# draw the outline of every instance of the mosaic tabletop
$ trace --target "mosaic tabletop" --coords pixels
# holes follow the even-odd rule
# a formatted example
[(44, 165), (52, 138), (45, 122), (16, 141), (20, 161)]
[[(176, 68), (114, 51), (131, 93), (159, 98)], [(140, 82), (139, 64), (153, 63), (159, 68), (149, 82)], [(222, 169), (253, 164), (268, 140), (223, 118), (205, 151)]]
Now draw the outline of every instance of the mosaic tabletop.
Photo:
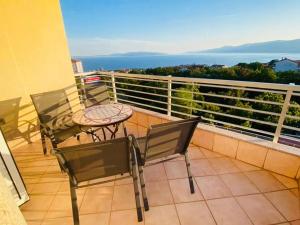
[(73, 114), (72, 119), (74, 123), (85, 126), (91, 126), (95, 127), (100, 126), (106, 126), (122, 122), (128, 119), (132, 116), (133, 112), (130, 106), (124, 104), (116, 103), (117, 104), (113, 104), (99, 105), (87, 108), (83, 110), (81, 110)]

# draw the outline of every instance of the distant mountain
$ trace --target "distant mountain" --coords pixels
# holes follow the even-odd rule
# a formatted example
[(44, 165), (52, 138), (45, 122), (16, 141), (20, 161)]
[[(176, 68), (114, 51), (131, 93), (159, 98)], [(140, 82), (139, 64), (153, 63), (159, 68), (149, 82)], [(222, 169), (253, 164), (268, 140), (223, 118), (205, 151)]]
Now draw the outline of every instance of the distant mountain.
[(157, 56), (166, 55), (168, 54), (157, 52), (128, 52), (124, 53), (116, 53), (108, 55), (109, 56)]
[(238, 46), (226, 46), (219, 48), (204, 50), (200, 51), (190, 52), (195, 54), (200, 53), (300, 53), (300, 39), (296, 39), (294, 40), (280, 40), (265, 42), (255, 43), (245, 44)]

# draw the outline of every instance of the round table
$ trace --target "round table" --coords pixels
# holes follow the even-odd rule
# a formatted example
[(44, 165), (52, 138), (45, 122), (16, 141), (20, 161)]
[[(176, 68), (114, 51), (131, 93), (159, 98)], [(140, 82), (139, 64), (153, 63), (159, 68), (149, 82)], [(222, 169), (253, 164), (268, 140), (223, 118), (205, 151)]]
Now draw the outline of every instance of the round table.
[[(102, 128), (105, 141), (106, 137), (105, 133), (104, 128), (110, 131), (111, 135), (111, 138), (115, 138), (115, 136), (121, 123), (127, 120), (132, 116), (133, 112), (130, 106), (124, 104), (117, 103), (113, 104), (98, 105), (94, 106), (75, 112), (72, 117), (73, 122), (83, 127), (98, 127)], [(92, 135), (94, 141), (95, 136), (98, 140), (102, 140), (96, 134), (95, 132), (90, 132)], [(125, 135), (127, 135), (125, 126), (124, 131)], [(108, 128), (113, 125), (114, 129)]]

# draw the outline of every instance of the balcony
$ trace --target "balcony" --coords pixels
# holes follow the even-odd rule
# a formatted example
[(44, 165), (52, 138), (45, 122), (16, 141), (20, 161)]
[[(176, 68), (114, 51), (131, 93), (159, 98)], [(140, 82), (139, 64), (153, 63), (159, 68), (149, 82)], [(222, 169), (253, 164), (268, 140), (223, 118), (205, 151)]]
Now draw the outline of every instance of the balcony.
[[(78, 204), (80, 208), (81, 225), (103, 224), (179, 224), (183, 225), (200, 224), (299, 224), (300, 220), (298, 182), (300, 174), (300, 166), (299, 149), (289, 145), (298, 145), (297, 132), (299, 128), (286, 125), (286, 118), (299, 119), (296, 115), (288, 114), (288, 107), (299, 107), (289, 102), (292, 98), (299, 95), (300, 88), (298, 86), (216, 80), (211, 80), (100, 72), (79, 74), (76, 78), (77, 91), (69, 91), (71, 95), (77, 92), (84, 97), (84, 82), (87, 77), (97, 77), (109, 87), (111, 92), (111, 100), (132, 105), (135, 114), (126, 122), (127, 131), (137, 136), (144, 136), (149, 126), (195, 115), (202, 110), (204, 123), (199, 124), (189, 147), (189, 152), (196, 189), (196, 194), (190, 194), (187, 183), (186, 169), (181, 158), (151, 166), (145, 167), (145, 177), (150, 206), (150, 211), (144, 213), (144, 219), (142, 223), (137, 222), (135, 208), (133, 186), (130, 180), (115, 181), (110, 183), (78, 190)], [(40, 140), (35, 140), (31, 145), (14, 145), (13, 154), (29, 193), (30, 200), (21, 206), (21, 210), (29, 224), (72, 224), (72, 212), (67, 175), (61, 173), (55, 157), (51, 155), (43, 156)], [(192, 86), (239, 90), (254, 92), (271, 92), (284, 95), (284, 103), (253, 99), (242, 99), (246, 101), (257, 101), (264, 104), (280, 104), (282, 112), (263, 112), (256, 109), (250, 109), (256, 113), (263, 113), (277, 117), (277, 123), (268, 122), (235, 115), (234, 113), (212, 118), (211, 114), (217, 115), (221, 113), (210, 109), (193, 106), (174, 94), (178, 90), (192, 95), (192, 102), (208, 103), (206, 99), (197, 100), (195, 90), (180, 89), (183, 85), (187, 87)], [(227, 118), (245, 120), (265, 125), (258, 128), (243, 126), (239, 123), (229, 122)], [(236, 99), (240, 97), (222, 95), (218, 93), (200, 91), (202, 96)], [(212, 97), (210, 103), (222, 107), (236, 107), (236, 110), (249, 111), (249, 109), (225, 103), (216, 103)], [(82, 135), (80, 143), (92, 142), (90, 135)], [(79, 144), (75, 138), (64, 142), (63, 146)], [(274, 128), (266, 130), (266, 125)], [(287, 143), (288, 145), (277, 143), (278, 141)], [(123, 136), (122, 131), (116, 136)]]

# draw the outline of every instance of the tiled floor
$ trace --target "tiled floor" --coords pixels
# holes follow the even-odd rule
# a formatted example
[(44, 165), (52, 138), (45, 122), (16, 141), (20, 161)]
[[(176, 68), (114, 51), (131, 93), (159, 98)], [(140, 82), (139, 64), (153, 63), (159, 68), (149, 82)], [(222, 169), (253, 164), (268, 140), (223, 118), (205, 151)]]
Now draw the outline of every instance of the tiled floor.
[[(145, 171), (146, 185), (150, 206), (150, 211), (144, 212), (144, 221), (140, 223), (137, 222), (135, 207), (133, 186), (130, 179), (113, 182), (78, 190), (78, 204), (80, 208), (80, 219), (82, 225), (132, 225), (136, 224), (155, 225), (208, 225), (212, 224), (237, 225), (255, 224), (259, 225), (268, 224), (300, 224), (299, 199), (299, 194), (296, 181), (279, 175), (273, 174), (242, 162), (234, 160), (196, 146), (190, 146), (190, 155), (196, 193), (190, 195), (185, 164), (180, 158), (167, 162), (146, 167)], [(68, 183), (68, 178), (60, 170), (54, 156), (43, 156), (40, 142), (36, 142), (18, 149), (13, 152), (30, 195), (30, 200), (20, 207), (29, 225), (63, 225), (72, 224), (72, 214)], [(78, 144), (76, 140), (69, 140), (64, 145)], [(91, 141), (88, 137), (82, 136), (81, 142)]]

